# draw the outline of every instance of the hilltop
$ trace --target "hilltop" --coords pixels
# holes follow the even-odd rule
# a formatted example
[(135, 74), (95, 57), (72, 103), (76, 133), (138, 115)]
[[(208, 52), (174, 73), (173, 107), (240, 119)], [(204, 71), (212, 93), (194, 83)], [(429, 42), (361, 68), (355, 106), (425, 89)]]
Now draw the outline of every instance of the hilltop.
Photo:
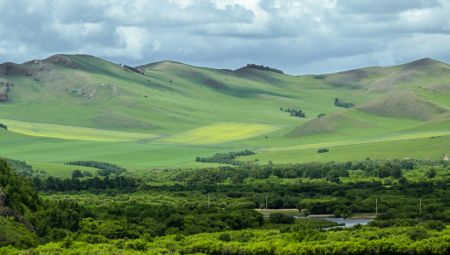
[[(332, 151), (319, 157), (315, 153), (316, 147), (340, 147), (362, 144), (376, 145), (386, 141), (406, 143), (430, 137), (438, 137), (434, 144), (450, 135), (450, 121), (448, 117), (450, 106), (450, 68), (448, 64), (430, 59), (425, 59), (390, 67), (370, 67), (330, 74), (294, 76), (286, 74), (275, 68), (250, 64), (234, 71), (194, 66), (174, 61), (164, 61), (137, 66), (121, 65), (90, 55), (56, 55), (42, 60), (32, 60), (21, 64), (9, 63), (0, 64), (0, 122), (8, 127), (8, 131), (0, 129), (2, 155), (35, 162), (44, 166), (56, 167), (67, 160), (101, 160), (141, 169), (149, 167), (203, 166), (193, 158), (223, 152), (253, 149), (257, 154), (239, 159), (282, 162), (340, 159)], [(398, 151), (398, 156), (438, 157), (449, 150), (448, 146), (437, 145), (427, 152), (413, 151), (407, 148)], [(286, 152), (298, 155), (285, 160)], [(303, 113), (297, 116), (284, 110)], [(388, 157), (387, 152), (378, 157)], [(427, 145), (427, 140), (419, 140)]]

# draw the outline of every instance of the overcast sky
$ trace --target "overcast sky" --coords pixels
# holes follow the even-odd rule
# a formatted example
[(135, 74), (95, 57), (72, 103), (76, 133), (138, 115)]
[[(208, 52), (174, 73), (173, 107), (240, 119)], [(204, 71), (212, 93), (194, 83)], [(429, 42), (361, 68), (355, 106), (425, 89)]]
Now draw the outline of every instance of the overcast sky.
[(169, 59), (196, 65), (233, 69), (248, 63), (255, 63), (276, 67), (293, 74), (318, 73), (342, 70), (371, 65), (389, 65), (398, 64), (425, 57), (430, 57), (450, 63), (450, 0), (223, 0), (135, 0), (131, 1), (103, 0), (0, 0), (0, 63), (8, 61), (23, 62), (31, 59), (44, 58), (55, 53), (82, 53), (91, 54), (117, 62), (135, 65)]

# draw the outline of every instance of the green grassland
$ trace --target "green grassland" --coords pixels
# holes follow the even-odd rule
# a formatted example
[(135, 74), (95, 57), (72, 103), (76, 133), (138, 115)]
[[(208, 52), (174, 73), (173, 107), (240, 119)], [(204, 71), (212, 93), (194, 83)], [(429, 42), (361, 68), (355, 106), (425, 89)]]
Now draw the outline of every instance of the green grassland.
[[(250, 149), (258, 153), (239, 160), (283, 163), (332, 160), (341, 161), (371, 158), (439, 158), (450, 151), (450, 65), (429, 59), (424, 59), (395, 67), (371, 67), (333, 74), (294, 76), (249, 68), (244, 68), (234, 71), (196, 67), (180, 63), (165, 61), (138, 67), (144, 74), (136, 73), (121, 66), (92, 56), (82, 55), (57, 55), (47, 59), (32, 61), (22, 64), (0, 64), (0, 79), (13, 83), (7, 103), (0, 103), (0, 123), (8, 125), (8, 131), (0, 129), (0, 156), (24, 160), (55, 175), (69, 173), (74, 168), (62, 165), (68, 160), (93, 160), (110, 162), (140, 172), (155, 168), (203, 167), (207, 164), (194, 162), (195, 156), (209, 156), (215, 153)], [(300, 109), (306, 113), (306, 118), (293, 117), (279, 108)], [(335, 107), (334, 98), (356, 104), (352, 109)], [(318, 154), (317, 148), (328, 147), (331, 152)], [(318, 114), (326, 114), (318, 119)]]

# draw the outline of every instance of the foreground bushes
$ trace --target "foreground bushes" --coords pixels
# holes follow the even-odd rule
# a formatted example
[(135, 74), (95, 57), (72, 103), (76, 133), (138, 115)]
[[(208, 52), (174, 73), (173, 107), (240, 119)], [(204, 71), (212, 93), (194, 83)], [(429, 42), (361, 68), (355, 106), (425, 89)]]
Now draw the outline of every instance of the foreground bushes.
[[(358, 227), (352, 229), (329, 231), (314, 230), (320, 235), (315, 239), (305, 239), (299, 242), (295, 238), (301, 231), (312, 231), (307, 228), (297, 228), (297, 232), (281, 233), (277, 230), (250, 230), (232, 231), (210, 234), (201, 234), (189, 236), (172, 235), (153, 239), (120, 240), (108, 241), (97, 238), (98, 243), (87, 243), (84, 236), (74, 236), (58, 243), (50, 243), (27, 251), (28, 253), (49, 254), (181, 254), (271, 254), (275, 255), (282, 254), (308, 255), (315, 254), (327, 255), (342, 254), (433, 254), (441, 255), (450, 253), (450, 228), (439, 231), (425, 230), (428, 234), (421, 239), (413, 240), (407, 233), (414, 231), (416, 227), (409, 227), (381, 229), (370, 227)], [(24, 250), (9, 248), (0, 248), (0, 254), (23, 254)]]

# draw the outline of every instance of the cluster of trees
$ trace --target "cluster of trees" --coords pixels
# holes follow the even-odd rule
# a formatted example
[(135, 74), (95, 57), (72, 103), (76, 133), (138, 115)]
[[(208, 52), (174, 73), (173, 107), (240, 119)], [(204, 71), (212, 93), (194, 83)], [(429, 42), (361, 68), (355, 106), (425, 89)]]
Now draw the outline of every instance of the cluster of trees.
[[(430, 165), (439, 164), (439, 162), (428, 162), (413, 160), (408, 160), (370, 160), (351, 162), (334, 162), (320, 163), (316, 162), (308, 163), (281, 165), (275, 165), (270, 164), (266, 165), (246, 164), (236, 168), (226, 167), (211, 168), (196, 170), (182, 171), (174, 177), (174, 181), (184, 182), (192, 184), (209, 184), (220, 183), (230, 179), (234, 183), (242, 183), (246, 178), (261, 179), (267, 179), (273, 176), (281, 178), (308, 178), (315, 179), (326, 178), (331, 171), (335, 177), (338, 172), (340, 177), (345, 177), (349, 176), (349, 170), (360, 170), (369, 176), (376, 176), (382, 178), (391, 176), (395, 178), (401, 177), (401, 170), (410, 170), (419, 165)], [(199, 158), (200, 162), (218, 162), (223, 163), (226, 161), (218, 160), (211, 160), (217, 158), (226, 157), (227, 154), (217, 154), (206, 161), (200, 161), (204, 158)]]
[(91, 167), (99, 169), (99, 170), (98, 174), (102, 176), (108, 176), (112, 174), (118, 175), (123, 173), (126, 172), (126, 169), (110, 163), (95, 161), (70, 161), (63, 164), (69, 165), (82, 166)]
[[(80, 171), (73, 171), (73, 178), (63, 179), (52, 177), (44, 179), (19, 175), (10, 169), (5, 160), (0, 160), (0, 189), (6, 193), (6, 206), (22, 213), (32, 224), (35, 232), (20, 243), (2, 237), (3, 232), (22, 233), (14, 228), (14, 219), (0, 218), (9, 222), (0, 228), (0, 244), (15, 246), (0, 249), (0, 254), (21, 254), (23, 247), (45, 243), (32, 252), (53, 253), (87, 254), (97, 248), (100, 255), (102, 251), (121, 253), (125, 250), (161, 253), (166, 251), (185, 253), (237, 253), (298, 254), (331, 254), (369, 252), (389, 253), (392, 249), (401, 254), (413, 251), (422, 254), (447, 254), (450, 231), (444, 226), (450, 222), (450, 179), (441, 173), (442, 168), (448, 168), (447, 161), (392, 160), (386, 161), (371, 160), (339, 163), (334, 162), (285, 165), (247, 165), (182, 171), (159, 185), (123, 176), (86, 176)], [(253, 208), (265, 207), (266, 201), (269, 208), (297, 208), (306, 214), (332, 214), (345, 217), (355, 213), (374, 213), (377, 200), (378, 218), (369, 226), (345, 230), (322, 231), (323, 224), (310, 224), (279, 213), (271, 214), (267, 220)], [(410, 180), (400, 181), (402, 172), (416, 170), (429, 177), (422, 180)], [(356, 170), (369, 176), (378, 177), (373, 180), (339, 180)], [(40, 198), (35, 188), (52, 194)], [(88, 252), (83, 253), (80, 247), (92, 247)], [(282, 231), (274, 231), (270, 229), (278, 228)], [(390, 177), (399, 178), (396, 182)]]
[(80, 170), (74, 170), (72, 173), (72, 179), (76, 179), (86, 177), (91, 177), (93, 176), (91, 172), (87, 171), (83, 171), (83, 172)]
[(334, 105), (338, 107), (349, 108), (351, 108), (355, 106), (355, 104), (347, 102), (345, 102), (339, 99), (340, 98), (335, 98), (334, 101)]
[(8, 130), (7, 125), (0, 123), (0, 128), (7, 130), (7, 128)]
[(131, 177), (121, 176), (111, 176), (100, 177), (94, 176), (96, 177), (82, 178), (83, 179), (77, 178), (65, 179), (53, 177), (49, 177), (43, 180), (39, 178), (33, 178), (33, 182), (35, 187), (39, 190), (46, 191), (58, 191), (62, 192), (67, 191), (94, 190), (106, 190), (110, 189), (125, 190), (132, 191), (137, 189), (141, 183), (140, 180)]
[(41, 204), (41, 201), (30, 180), (19, 175), (11, 169), (5, 160), (0, 159), (0, 187), (2, 204), (1, 207), (7, 207), (20, 213), (23, 215), (38, 210)]
[(272, 68), (267, 66), (252, 64), (247, 64), (246, 68), (251, 68), (264, 71), (269, 71), (283, 74), (283, 71), (282, 71), (278, 69)]
[(25, 161), (15, 160), (7, 158), (0, 158), (0, 160), (4, 160), (10, 168), (11, 167), (17, 173), (24, 176), (33, 176), (35, 173), (31, 165), (27, 164)]
[(280, 110), (281, 111), (287, 112), (292, 116), (301, 118), (305, 118), (306, 116), (306, 114), (301, 110), (293, 109), (289, 108), (285, 108), (281, 107)]
[(240, 165), (241, 162), (234, 160), (238, 157), (243, 156), (253, 155), (256, 153), (254, 152), (249, 150), (245, 150), (243, 151), (237, 152), (221, 153), (217, 153), (210, 157), (196, 157), (195, 161), (197, 162), (218, 163), (228, 164), (235, 165), (235, 166)]
[(144, 73), (144, 72), (138, 69), (131, 66), (125, 65), (120, 64), (120, 66), (122, 66), (125, 70), (129, 70), (136, 73), (143, 75)]

